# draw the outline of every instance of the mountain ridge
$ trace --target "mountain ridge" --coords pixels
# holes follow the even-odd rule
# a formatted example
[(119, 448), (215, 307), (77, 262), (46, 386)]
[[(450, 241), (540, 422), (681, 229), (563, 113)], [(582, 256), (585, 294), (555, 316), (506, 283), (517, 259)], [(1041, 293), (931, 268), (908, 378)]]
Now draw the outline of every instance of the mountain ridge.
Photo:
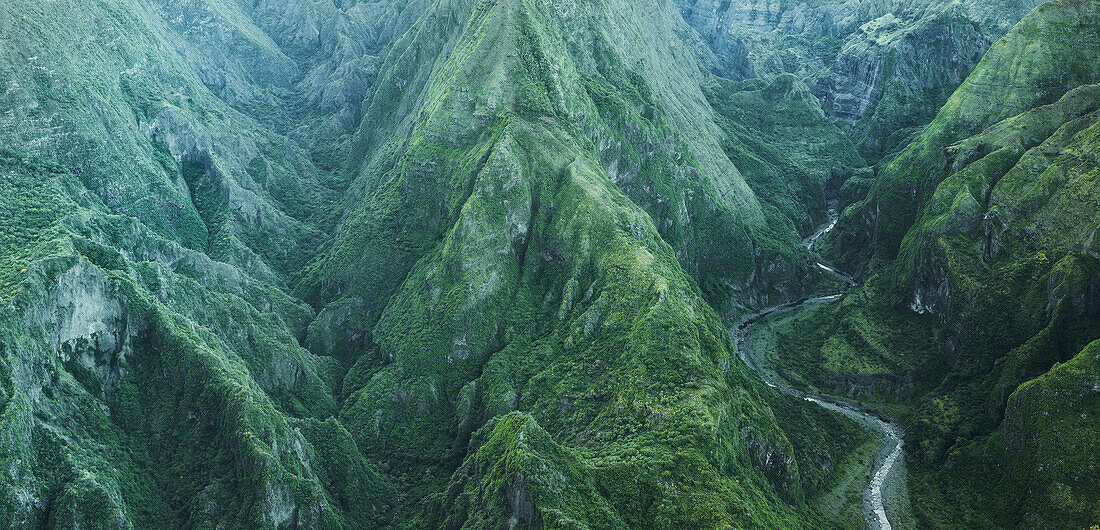
[[(864, 520), (859, 483), (877, 442), (865, 426), (769, 388), (739, 360), (728, 326), (746, 314), (840, 288), (846, 281), (819, 264), (818, 251), (866, 281), (830, 307), (807, 307), (770, 330), (796, 383), (864, 397), (905, 424), (913, 520), (933, 526), (1070, 526), (1097, 514), (1088, 448), (1100, 275), (1094, 222), (1097, 126), (1096, 0), (1003, 1), (997, 13), (980, 12), (974, 3), (915, 0), (896, 7), (872, 0), (740, 4), (654, 0), (259, 0), (95, 0), (90, 2), (13, 0), (0, 5), (0, 452), (0, 524), (16, 527), (529, 527), (852, 527)], [(823, 246), (802, 244), (828, 217), (835, 200), (843, 215)]]

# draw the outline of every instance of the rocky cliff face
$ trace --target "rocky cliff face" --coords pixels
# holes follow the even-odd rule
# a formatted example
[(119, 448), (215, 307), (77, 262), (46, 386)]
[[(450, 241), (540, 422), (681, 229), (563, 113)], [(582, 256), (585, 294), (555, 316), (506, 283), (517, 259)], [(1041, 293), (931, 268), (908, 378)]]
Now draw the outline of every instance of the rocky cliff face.
[[(999, 498), (992, 510), (970, 509), (953, 514), (968, 525), (1015, 524), (1050, 526), (1086, 523), (1088, 509), (1062, 516), (1033, 504), (1013, 509), (1032, 477), (1042, 477), (1041, 494), (1091, 504), (1092, 494), (1057, 483), (1042, 471), (1051, 455), (1035, 454), (1033, 471), (994, 463), (1008, 451), (1019, 451), (1023, 437), (1046, 439), (1057, 431), (1076, 432), (1072, 422), (1058, 427), (1027, 414), (1047, 415), (1033, 406), (1037, 389), (1063, 378), (1057, 364), (1067, 362), (1098, 336), (1097, 267), (1094, 238), (1098, 186), (1095, 150), (1100, 116), (1098, 6), (1094, 1), (1052, 1), (1036, 8), (992, 47), (920, 136), (893, 159), (879, 166), (867, 199), (848, 208), (835, 244), (844, 257), (855, 248), (871, 249), (869, 275), (890, 285), (878, 295), (913, 312), (934, 314), (945, 375), (931, 383), (936, 388), (918, 403), (909, 421), (915, 457), (932, 470), (945, 495), (971, 497), (973, 507)], [(925, 514), (940, 525), (951, 521)], [(934, 496), (934, 485), (920, 493)]]
[[(1100, 500), (1097, 493), (1100, 489), (1093, 475), (1085, 471), (1094, 467), (1095, 443), (1092, 420), (1100, 403), (1100, 342), (1094, 341), (1066, 362), (1057, 364), (1045, 374), (1020, 386), (1009, 399), (1003, 425), (991, 438), (984, 462), (1002, 462), (1001, 472), (1018, 484), (1028, 484), (1029, 494), (1019, 500), (1020, 504), (1014, 508), (1024, 526), (1044, 525), (1075, 526), (1080, 521), (1094, 520), (1099, 514)], [(1009, 509), (1009, 503), (1015, 498), (1002, 503)]]
[[(854, 441), (814, 447), (801, 421), (781, 428), (766, 394), (733, 359), (729, 337), (710, 301), (729, 314), (802, 295), (827, 280), (798, 241), (822, 216), (825, 184), (863, 164), (850, 143), (816, 108), (804, 83), (786, 76), (767, 86), (726, 86), (700, 65), (724, 64), (665, 2), (394, 1), (362, 2), (104, 0), (61, 7), (19, 1), (0, 4), (0, 140), (0, 461), (10, 471), (0, 483), (0, 524), (16, 527), (257, 527), (502, 526), (512, 524), (806, 526), (816, 515), (806, 498)], [(754, 131), (762, 126), (821, 140), (774, 149)], [(766, 106), (789, 98), (791, 121), (770, 120)], [(858, 427), (824, 416), (809, 423), (817, 431)], [(784, 184), (771, 191), (768, 176), (784, 176)], [(819, 155), (830, 160), (822, 170), (809, 163)]]
[[(793, 450), (776, 425), (764, 416), (761, 397), (734, 392), (748, 384), (742, 369), (730, 363), (726, 334), (688, 273), (706, 274), (754, 291), (756, 263), (789, 259), (772, 248), (746, 253), (769, 224), (759, 200), (726, 154), (689, 45), (678, 43), (674, 25), (659, 3), (570, 4), (556, 7), (516, 0), (492, 4), (454, 3), (427, 13), (388, 57), (358, 138), (363, 160), (334, 243), (306, 269), (301, 292), (325, 305), (309, 336), (320, 345), (344, 338), (340, 325), (350, 314), (367, 317), (369, 337), (342, 385), (346, 398), (340, 417), (363, 450), (409, 472), (412, 489), (446, 492), (424, 520), (451, 527), (516, 524), (675, 525), (697, 520), (721, 524), (800, 523), (798, 508), (748, 516), (735, 507), (759, 498), (798, 498), (801, 493)], [(763, 478), (781, 461), (774, 483), (759, 492), (740, 492), (729, 478), (741, 472)], [(708, 488), (729, 493), (708, 509), (686, 499)], [(670, 456), (667, 463), (648, 468), (633, 454), (644, 449)], [(711, 402), (692, 402), (693, 387), (716, 398)], [(695, 450), (697, 446), (718, 448), (719, 460)], [(723, 418), (704, 426), (691, 417)], [(648, 486), (663, 480), (678, 488)], [(524, 458), (499, 462), (512, 453)], [(420, 53), (432, 61), (412, 61)]]
[(681, 0), (676, 3), (686, 19), (715, 52), (737, 67), (716, 68), (718, 74), (737, 79), (754, 75), (769, 79), (786, 72), (797, 76), (809, 85), (828, 115), (844, 126), (863, 155), (874, 162), (903, 145), (915, 129), (925, 123), (973, 68), (989, 45), (1039, 2), (1032, 0), (1010, 0), (991, 5), (987, 2), (951, 2), (936, 0), (885, 2), (874, 0), (853, 0), (822, 2), (733, 2), (713, 0)]
[(319, 241), (325, 215), (319, 209), (336, 195), (309, 142), (295, 141), (289, 109), (311, 64), (283, 49), (257, 27), (259, 16), (232, 3), (100, 2), (70, 6), (9, 2), (0, 7), (0, 25), (6, 38), (1, 65), (3, 225), (0, 252), (2, 403), (0, 457), (11, 470), (0, 489), (0, 524), (16, 527), (149, 527), (232, 524), (248, 526), (369, 526), (388, 520), (393, 488), (358, 452), (345, 430), (321, 421), (335, 413), (335, 360), (314, 356), (297, 344), (314, 311), (286, 294), (287, 272), (300, 266)]
[[(945, 328), (914, 343), (943, 338), (956, 369), (911, 421), (923, 462), (977, 465), (1058, 437), (1033, 417), (1063, 385), (1084, 408), (1097, 303), (1095, 223), (1081, 221), (1094, 205), (1097, 117), (1095, 2), (1062, 0), (1042, 6), (999, 42), (913, 145), (872, 173), (865, 161), (890, 150), (969, 70), (981, 49), (1027, 10), (1016, 0), (984, 12), (976, 2), (676, 3), (661, 0), (95, 1), (52, 4), (17, 0), (0, 3), (0, 389), (0, 523), (13, 527), (667, 527), (811, 527), (823, 516), (812, 502), (861, 439), (859, 426), (782, 396), (753, 381), (735, 357), (723, 319), (837, 285), (800, 242), (824, 220), (827, 200), (842, 199), (848, 227), (833, 246), (850, 258), (873, 248), (879, 283)], [(1088, 488), (1040, 473), (1044, 499), (1089, 501)], [(923, 390), (925, 369), (906, 359), (903, 397)], [(883, 359), (924, 322), (871, 342)], [(1029, 507), (1004, 521), (1061, 522), (1051, 512)], [(1013, 314), (983, 312), (1005, 296), (1022, 300)], [(1003, 437), (1003, 453), (955, 442)], [(940, 421), (939, 410), (967, 410), (975, 419)], [(883, 378), (842, 380), (873, 391)], [(1029, 485), (1019, 469), (995, 476)], [(878, 290), (846, 303), (883, 302)]]
[(0, 410), (0, 454), (11, 470), (0, 491), (4, 524), (15, 527), (137, 527), (241, 521), (250, 525), (275, 526), (295, 522), (320, 525), (365, 524), (386, 515), (388, 485), (369, 464), (360, 463), (347, 472), (362, 482), (363, 499), (347, 503), (337, 500), (355, 489), (331, 480), (332, 464), (355, 453), (345, 445), (324, 451), (328, 438), (311, 434), (315, 420), (333, 414), (335, 404), (329, 388), (333, 365), (299, 347), (291, 334), (312, 312), (263, 281), (157, 235), (135, 219), (106, 212), (66, 170), (3, 154), (5, 224), (2, 272), (4, 307), (0, 338), (4, 382)]

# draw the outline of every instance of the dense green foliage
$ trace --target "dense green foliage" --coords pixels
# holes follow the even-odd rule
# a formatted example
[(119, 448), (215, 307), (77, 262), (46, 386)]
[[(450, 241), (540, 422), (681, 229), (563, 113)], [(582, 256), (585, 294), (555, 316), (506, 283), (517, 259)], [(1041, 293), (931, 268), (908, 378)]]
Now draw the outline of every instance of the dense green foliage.
[[(359, 131), (366, 160), (353, 187), (362, 190), (332, 243), (303, 274), (304, 296), (328, 302), (310, 332), (311, 341), (345, 351), (364, 348), (341, 385), (347, 398), (340, 416), (364, 452), (385, 458), (414, 496), (442, 495), (427, 525), (494, 525), (510, 517), (523, 523), (579, 521), (591, 525), (802, 525), (808, 512), (795, 451), (731, 353), (726, 331), (680, 263), (710, 275), (747, 275), (738, 261), (695, 257), (708, 230), (742, 231), (755, 226), (752, 193), (737, 177), (709, 172), (706, 164), (733, 166), (709, 137), (687, 140), (673, 134), (689, 117), (669, 114), (678, 104), (707, 109), (700, 90), (681, 85), (681, 74), (659, 72), (685, 67), (660, 61), (647, 73), (624, 68), (641, 49), (628, 50), (596, 28), (623, 28), (628, 15), (636, 30), (659, 35), (669, 30), (639, 6), (604, 6), (583, 17), (559, 18), (540, 4), (514, 1), (481, 8), (438, 29), (427, 20), (391, 52), (396, 56), (443, 46), (442, 28), (455, 44), (419, 68), (448, 72), (444, 78), (410, 75), (425, 82), (394, 97), (376, 92), (367, 114), (408, 113), (408, 129)], [(370, 319), (369, 334), (351, 344), (339, 345), (349, 307)], [(797, 233), (791, 230), (783, 251), (796, 260)], [(721, 246), (706, 249), (707, 256), (745, 256)], [(516, 429), (542, 441), (519, 444)], [(738, 207), (749, 219), (719, 215)], [(416, 506), (406, 506), (398, 519), (416, 516)], [(836, 459), (847, 445), (820, 457)], [(405, 110), (402, 101), (426, 102)], [(593, 29), (570, 34), (565, 26)]]
[[(611, 528), (854, 527), (862, 523), (860, 494), (876, 441), (861, 424), (763, 386), (737, 357), (728, 326), (747, 313), (841, 286), (801, 242), (825, 221), (827, 200), (846, 207), (839, 233), (824, 248), (867, 279), (840, 301), (763, 322), (771, 361), (800, 386), (863, 396), (905, 420), (911, 438), (913, 506), (920, 524), (1059, 526), (1082, 523), (1100, 514), (1093, 439), (1098, 328), (1097, 172), (1100, 137), (1096, 1), (1057, 0), (1034, 11), (992, 49), (954, 95), (946, 97), (972, 62), (947, 59), (928, 68), (951, 74), (920, 91), (905, 85), (907, 35), (939, 35), (945, 50), (984, 43), (1004, 22), (975, 19), (962, 5), (927, 2), (896, 25), (883, 13), (846, 44), (838, 34), (777, 40), (775, 54), (800, 71), (741, 81), (715, 74), (751, 73), (686, 24), (676, 4), (657, 0), (404, 0), (317, 2), (310, 0), (94, 0), (68, 3), (0, 2), (0, 434), (0, 526), (23, 528), (376, 528)], [(874, 87), (874, 111), (855, 124), (841, 121), (810, 65), (839, 64), (869, 41), (892, 84)], [(912, 144), (871, 171), (860, 152), (877, 158), (919, 131)]]
[[(776, 360), (820, 387), (892, 402), (885, 409), (901, 413), (908, 427), (915, 514), (925, 524), (936, 526), (1006, 526), (1043, 527), (1085, 526), (1095, 519), (1095, 483), (1064, 465), (1089, 470), (1096, 462), (1079, 433), (1089, 421), (1088, 389), (1079, 386), (1062, 394), (1075, 411), (1048, 422), (1036, 403), (1040, 389), (1069, 377), (1061, 368), (1100, 335), (1097, 277), (1100, 272), (1095, 240), (1100, 172), (1095, 154), (1100, 136), (1100, 98), (1097, 50), (1100, 8), (1095, 1), (1053, 1), (1038, 7), (994, 46), (921, 135), (895, 158), (879, 165), (867, 198), (850, 205), (830, 248), (852, 269), (869, 254), (865, 286), (837, 306), (782, 322), (775, 332), (787, 355)], [(1064, 440), (1032, 444), (1031, 440)]]
[[(824, 180), (842, 177), (861, 160), (804, 97), (793, 105), (786, 135), (823, 134), (822, 147), (780, 155), (749, 131), (765, 118), (764, 99), (752, 118), (729, 107), (743, 95), (704, 92), (693, 53), (656, 3), (592, 2), (571, 13), (530, 1), (371, 3), (333, 10), (307, 2), (258, 3), (103, 0), (60, 12), (26, 1), (0, 5), (6, 43), (0, 61), (3, 139), (0, 256), (0, 460), (11, 470), (0, 484), (0, 524), (19, 527), (400, 527), (536, 525), (567, 526), (811, 526), (821, 515), (814, 500), (864, 438), (858, 425), (764, 390), (736, 361), (725, 325), (708, 301), (728, 314), (801, 295), (826, 281), (799, 241), (823, 216)], [(769, 175), (794, 170), (774, 204), (760, 202), (755, 193), (772, 193), (762, 172), (749, 186), (736, 166), (758, 156)], [(821, 172), (809, 161), (821, 152), (836, 153), (836, 170)], [(804, 196), (816, 200), (809, 210), (795, 207)], [(778, 85), (772, 103), (788, 97)]]
[[(285, 322), (308, 316), (309, 311), (263, 283), (240, 287), (206, 258), (160, 238), (130, 219), (102, 213), (94, 202), (83, 206), (66, 198), (66, 191), (79, 198), (80, 185), (66, 170), (29, 161), (10, 152), (4, 154), (5, 200), (19, 201), (20, 225), (35, 228), (38, 238), (14, 231), (5, 237), (7, 298), (2, 330), (4, 384), (0, 412), (3, 458), (13, 466), (1, 500), (5, 526), (99, 527), (201, 525), (232, 519), (243, 525), (274, 525), (292, 517), (328, 526), (359, 527), (367, 521), (386, 520), (391, 488), (347, 441), (334, 446), (320, 434), (304, 439), (294, 419), (331, 416), (335, 405), (330, 392), (331, 366), (298, 347)], [(176, 270), (142, 256), (172, 256)], [(355, 474), (355, 483), (327, 479), (334, 473)], [(331, 507), (299, 514), (300, 507), (322, 505)], [(357, 467), (334, 466), (351, 457)], [(311, 442), (326, 449), (320, 457)]]
[(769, 2), (733, 2), (726, 0), (674, 0), (685, 20), (701, 37), (702, 58), (709, 68), (735, 81), (756, 77), (771, 82), (783, 76), (794, 76), (803, 81), (820, 101), (819, 108), (849, 136), (864, 158), (875, 163), (904, 147), (927, 124), (982, 57), (985, 50), (1041, 1), (1037, 0), (921, 0), (906, 2), (878, 0), (785, 0)]
[(737, 84), (723, 80), (708, 89), (708, 98), (723, 118), (721, 123), (729, 135), (724, 148), (758, 196), (778, 210), (777, 219), (790, 219), (795, 225), (797, 234), (809, 234), (825, 221), (825, 203), (827, 196), (835, 194), (840, 185), (865, 164), (851, 143), (836, 124), (826, 118), (817, 101), (801, 81), (790, 75), (785, 75), (766, 85), (758, 79)]

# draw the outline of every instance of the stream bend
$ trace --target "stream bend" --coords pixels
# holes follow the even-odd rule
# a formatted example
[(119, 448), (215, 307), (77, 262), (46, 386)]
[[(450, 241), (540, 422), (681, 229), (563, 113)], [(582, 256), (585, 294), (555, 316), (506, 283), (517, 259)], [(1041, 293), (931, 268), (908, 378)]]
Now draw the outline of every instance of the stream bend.
[[(890, 476), (903, 461), (903, 433), (897, 422), (859, 404), (827, 396), (807, 393), (793, 387), (777, 374), (763, 369), (751, 349), (748, 338), (754, 325), (767, 316), (790, 311), (812, 304), (830, 303), (840, 299), (843, 293), (802, 299), (770, 308), (744, 318), (731, 332), (738, 355), (743, 362), (758, 375), (764, 384), (794, 397), (812, 402), (821, 407), (857, 420), (883, 433), (883, 440), (879, 447), (870, 479), (863, 489), (864, 508), (863, 515), (866, 528), (893, 530), (886, 510), (884, 490)], [(818, 239), (833, 229), (839, 217), (834, 202), (829, 207), (829, 221), (802, 243), (811, 250)], [(856, 285), (852, 278), (819, 261), (818, 266), (838, 275), (850, 285)]]

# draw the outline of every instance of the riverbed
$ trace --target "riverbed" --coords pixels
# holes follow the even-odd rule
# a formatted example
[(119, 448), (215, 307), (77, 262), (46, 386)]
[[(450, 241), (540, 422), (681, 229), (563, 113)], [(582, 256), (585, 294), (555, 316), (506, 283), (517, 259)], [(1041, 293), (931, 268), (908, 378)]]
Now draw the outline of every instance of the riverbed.
[[(805, 392), (792, 386), (779, 374), (769, 368), (763, 352), (754, 352), (749, 339), (753, 326), (767, 316), (796, 310), (814, 304), (832, 303), (842, 298), (843, 292), (808, 298), (766, 309), (745, 318), (731, 331), (739, 358), (758, 375), (764, 384), (777, 390), (854, 419), (880, 432), (883, 438), (875, 458), (869, 480), (863, 490), (863, 516), (866, 528), (892, 530), (891, 516), (888, 512), (885, 493), (892, 481), (897, 479), (904, 457), (904, 441), (903, 432), (897, 422), (857, 403), (834, 397)], [(829, 204), (829, 221), (803, 242), (807, 249), (812, 249), (817, 240), (834, 228), (839, 217), (834, 204)], [(850, 277), (819, 261), (818, 266), (841, 277), (850, 285), (855, 285)]]

